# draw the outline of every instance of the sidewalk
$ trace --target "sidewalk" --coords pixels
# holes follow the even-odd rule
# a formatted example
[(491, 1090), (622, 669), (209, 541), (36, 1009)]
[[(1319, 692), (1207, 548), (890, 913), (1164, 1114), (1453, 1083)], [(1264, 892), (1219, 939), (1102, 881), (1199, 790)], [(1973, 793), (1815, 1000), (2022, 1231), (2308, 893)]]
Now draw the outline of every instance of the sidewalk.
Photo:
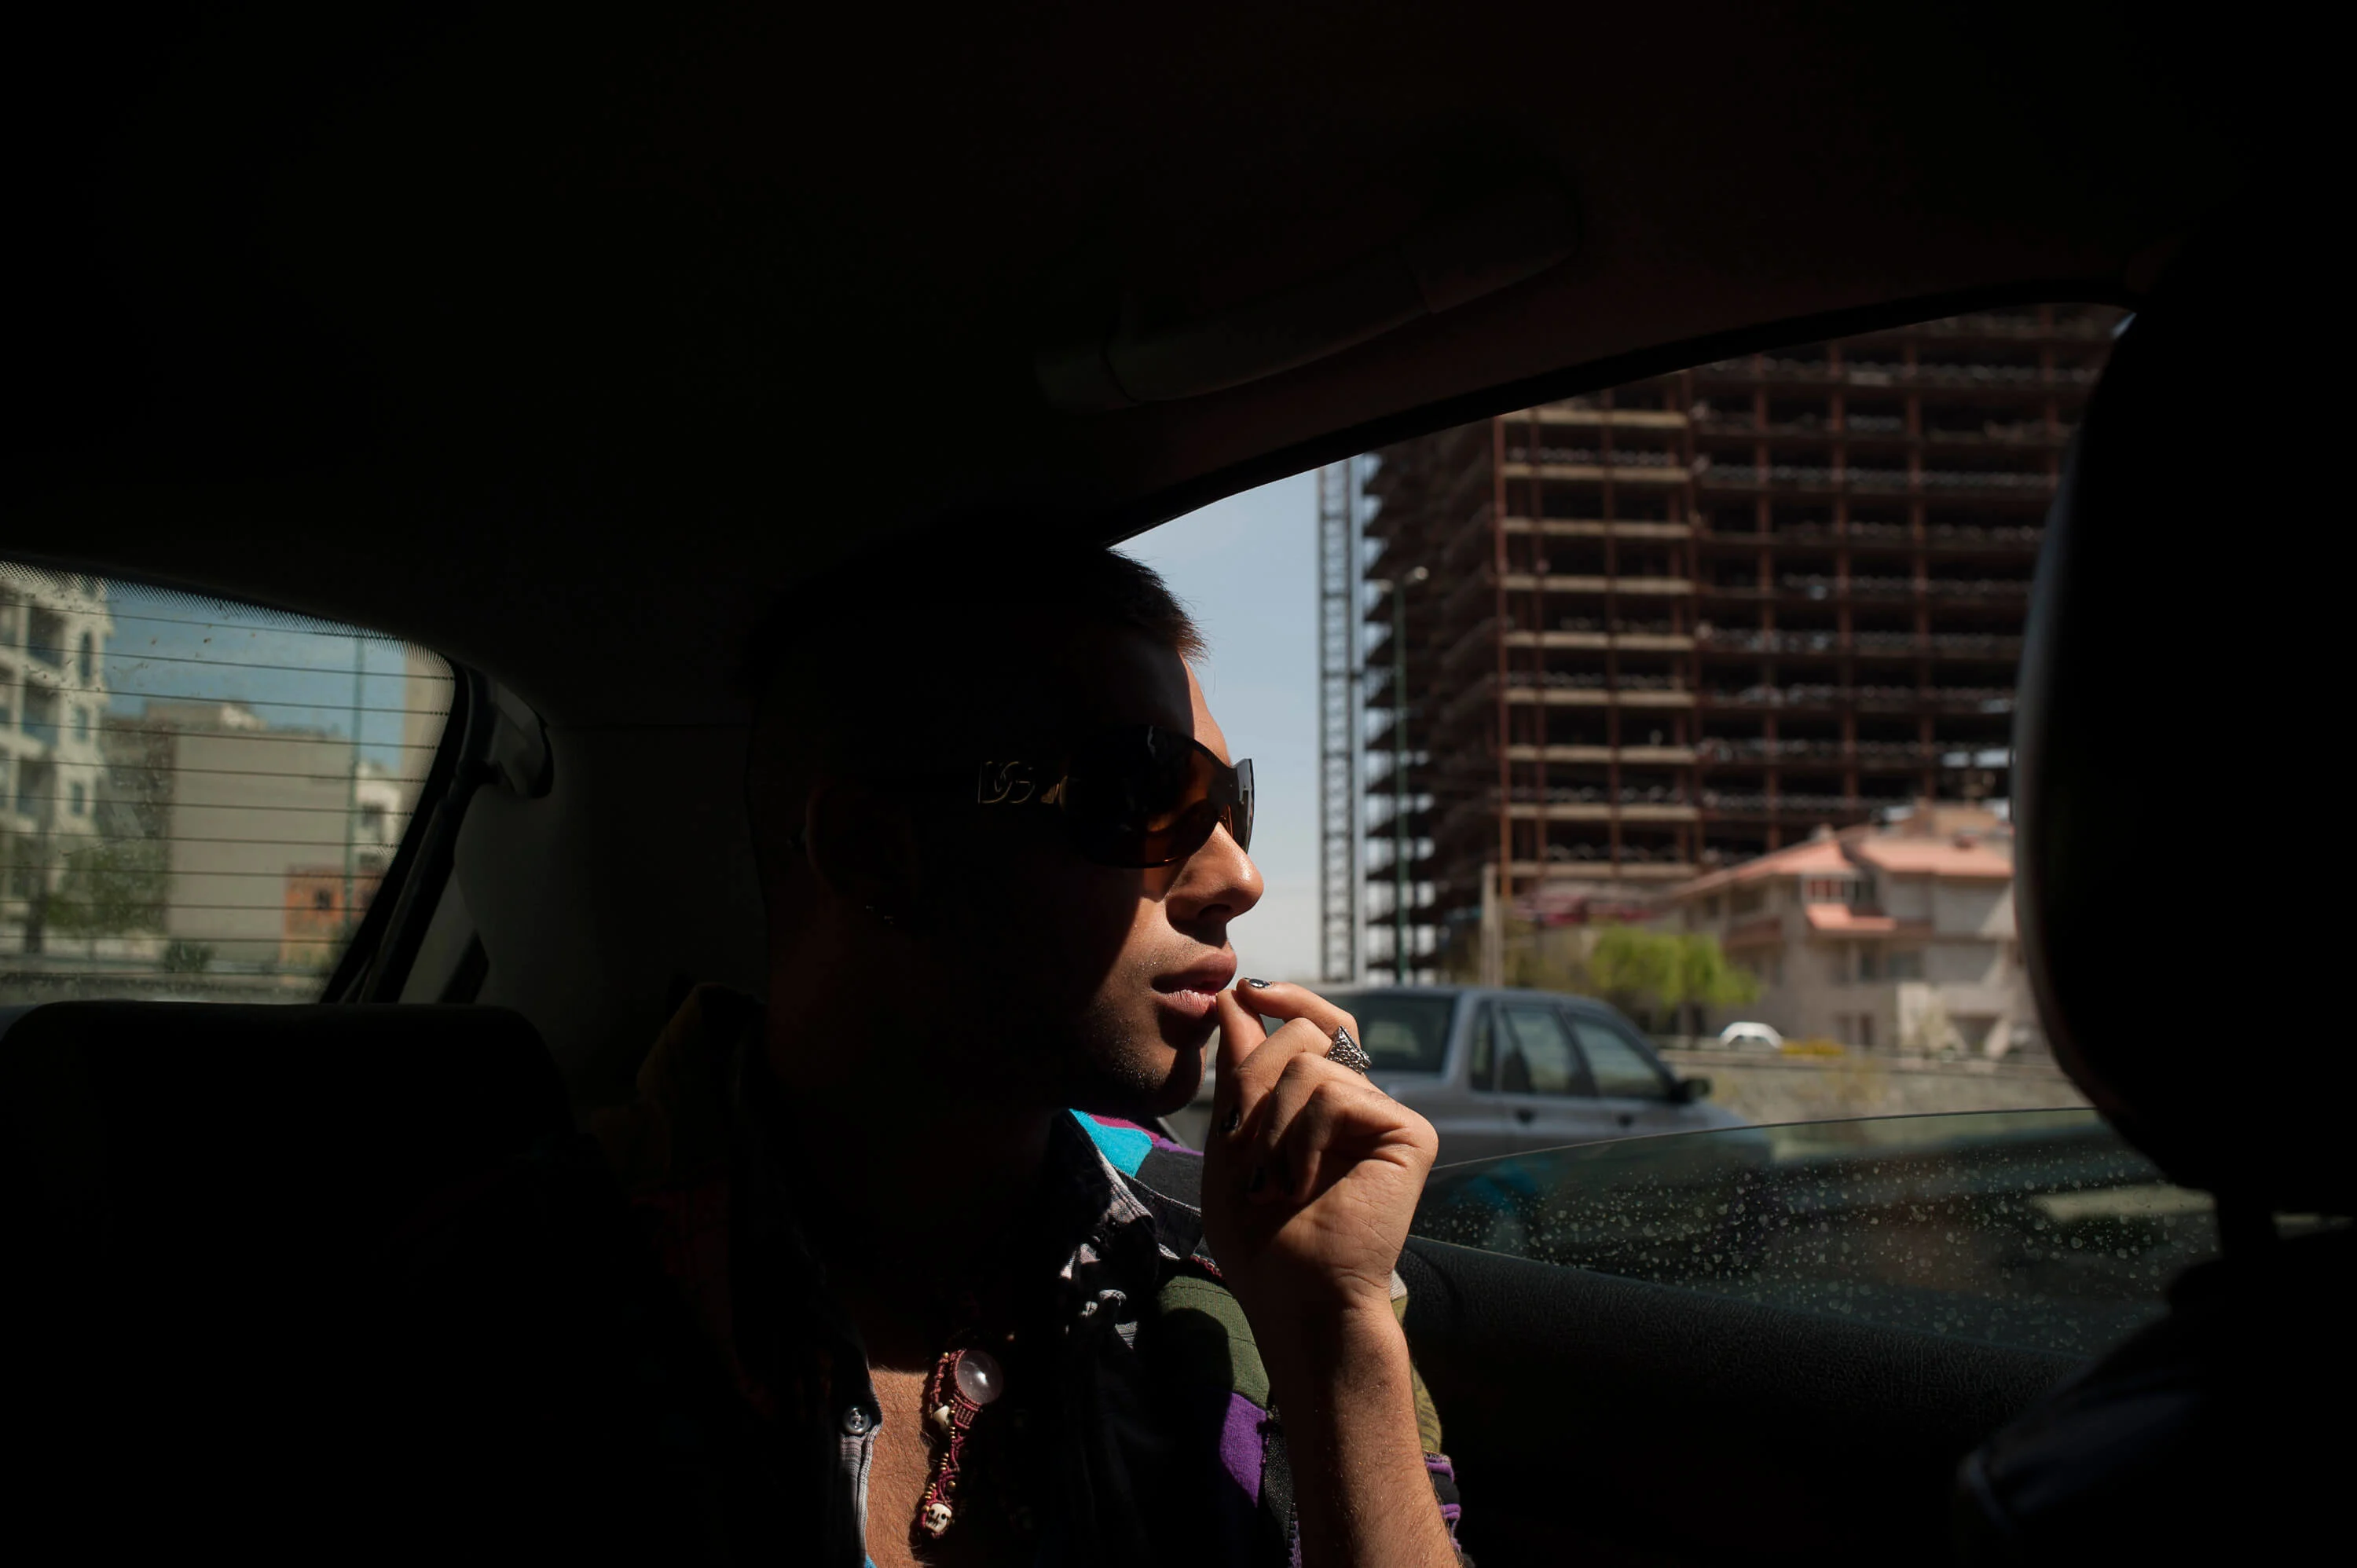
[(2087, 1104), (2085, 1098), (2052, 1063), (1929, 1059), (1854, 1050), (1836, 1057), (1790, 1056), (1706, 1047), (1693, 1049), (1663, 1048), (1662, 1059), (1681, 1076), (1712, 1079), (1712, 1101), (1760, 1123), (1934, 1112), (2073, 1107)]

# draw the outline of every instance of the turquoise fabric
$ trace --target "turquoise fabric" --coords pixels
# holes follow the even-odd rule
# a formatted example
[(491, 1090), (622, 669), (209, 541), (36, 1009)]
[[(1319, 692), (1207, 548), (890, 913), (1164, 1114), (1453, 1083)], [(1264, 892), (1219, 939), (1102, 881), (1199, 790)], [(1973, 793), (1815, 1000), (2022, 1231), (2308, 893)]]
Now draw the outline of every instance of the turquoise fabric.
[(1153, 1144), (1152, 1135), (1139, 1129), (1104, 1125), (1079, 1111), (1071, 1113), (1109, 1162), (1125, 1175), (1135, 1176)]

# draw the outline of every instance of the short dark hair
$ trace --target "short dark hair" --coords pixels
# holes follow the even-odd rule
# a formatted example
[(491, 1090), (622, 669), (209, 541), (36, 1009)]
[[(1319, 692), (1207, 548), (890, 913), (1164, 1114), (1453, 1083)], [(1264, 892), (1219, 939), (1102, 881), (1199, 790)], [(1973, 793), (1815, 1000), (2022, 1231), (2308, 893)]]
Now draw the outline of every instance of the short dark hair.
[(784, 867), (811, 774), (825, 768), (913, 761), (901, 750), (955, 726), (961, 716), (909, 700), (953, 660), (963, 673), (988, 666), (975, 652), (1005, 640), (1011, 628), (1033, 646), (1090, 627), (1141, 632), (1190, 660), (1202, 656), (1207, 644), (1188, 610), (1150, 566), (1109, 547), (1092, 543), (1015, 544), (1005, 532), (972, 531), (903, 540), (860, 552), (799, 585), (758, 629), (746, 666), (754, 702), (745, 779), (746, 803), (765, 895)]

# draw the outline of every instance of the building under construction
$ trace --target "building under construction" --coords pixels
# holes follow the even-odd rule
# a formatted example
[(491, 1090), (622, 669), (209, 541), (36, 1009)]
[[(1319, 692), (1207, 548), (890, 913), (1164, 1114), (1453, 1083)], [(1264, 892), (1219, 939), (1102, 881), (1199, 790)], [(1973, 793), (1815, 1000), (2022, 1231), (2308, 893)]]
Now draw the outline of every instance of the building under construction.
[(2119, 313), (2104, 306), (2051, 306), (1983, 313), (1721, 361), (1383, 447), (1366, 467), (1362, 589), (1367, 967), (1392, 971), (1396, 931), (1406, 931), (1414, 971), (1474, 972), (1482, 914), (1552, 923), (1638, 904), (1666, 885), (1915, 800), (2005, 797), (2014, 676), (2039, 541), (2064, 446), (2107, 352)]

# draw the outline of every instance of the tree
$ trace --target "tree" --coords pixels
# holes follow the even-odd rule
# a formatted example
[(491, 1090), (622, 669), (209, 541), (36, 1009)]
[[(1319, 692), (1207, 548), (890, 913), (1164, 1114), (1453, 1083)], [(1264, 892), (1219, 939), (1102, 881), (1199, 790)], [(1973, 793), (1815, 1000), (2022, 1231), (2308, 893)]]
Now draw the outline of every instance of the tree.
[(166, 895), (165, 844), (157, 840), (103, 840), (69, 851), (63, 857), (63, 873), (46, 897), (45, 926), (64, 936), (92, 937), (162, 929)]
[(1587, 959), (1587, 990), (1631, 1012), (1658, 1010), (1674, 1022), (1689, 1008), (1745, 1005), (1758, 999), (1759, 988), (1755, 974), (1728, 961), (1716, 938), (1705, 933), (1658, 932), (1631, 926), (1610, 924), (1598, 932)]

